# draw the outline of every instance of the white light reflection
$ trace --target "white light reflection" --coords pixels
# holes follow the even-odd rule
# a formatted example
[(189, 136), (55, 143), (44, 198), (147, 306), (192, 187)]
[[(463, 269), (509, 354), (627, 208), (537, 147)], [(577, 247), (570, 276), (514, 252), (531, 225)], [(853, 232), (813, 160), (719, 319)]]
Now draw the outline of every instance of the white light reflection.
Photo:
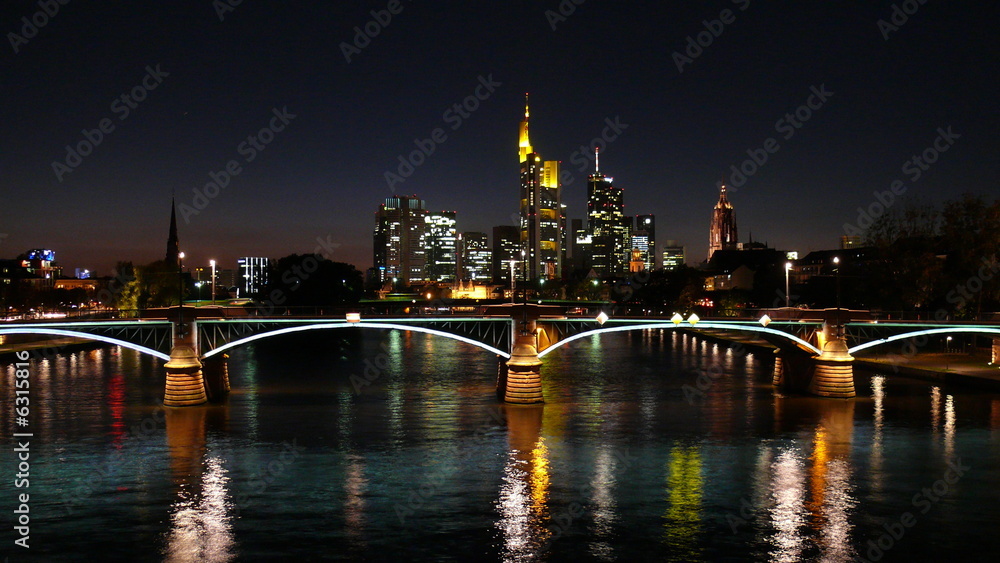
[(885, 377), (880, 375), (874, 375), (871, 382), (874, 407), (873, 418), (873, 433), (870, 464), (872, 469), (870, 473), (873, 491), (881, 493), (883, 472), (882, 467), (884, 458), (883, 453), (883, 438), (884, 410), (883, 402), (885, 397)]
[(227, 484), (229, 479), (220, 459), (210, 458), (206, 460), (206, 472), (202, 477), (200, 491), (194, 492), (182, 490), (178, 501), (174, 503), (171, 518), (172, 528), (170, 534), (165, 561), (172, 563), (201, 562), (218, 563), (232, 561), (236, 556), (232, 552), (234, 537), (232, 530), (231, 518), (227, 510)]
[(589, 553), (600, 560), (615, 560), (613, 544), (609, 541), (613, 536), (613, 527), (618, 518), (616, 511), (616, 503), (614, 494), (616, 461), (610, 446), (605, 445), (599, 449), (595, 463), (595, 472), (590, 484), (593, 491), (592, 497), (593, 509), (593, 523), (591, 527), (591, 535), (595, 540), (590, 543)]
[(939, 387), (935, 386), (931, 388), (931, 415), (932, 431), (936, 433), (940, 430), (940, 419), (941, 397), (941, 392)]
[(346, 494), (344, 505), (344, 515), (346, 531), (352, 542), (358, 548), (365, 548), (364, 531), (366, 521), (365, 512), (366, 505), (365, 498), (368, 482), (364, 474), (365, 467), (364, 458), (357, 455), (349, 454), (345, 475), (344, 489)]
[(773, 503), (769, 510), (770, 519), (775, 531), (769, 541), (774, 547), (770, 556), (770, 562), (796, 562), (800, 560), (805, 541), (800, 529), (807, 523), (807, 515), (805, 507), (805, 489), (804, 484), (806, 476), (801, 456), (793, 450), (786, 450), (781, 452), (772, 466), (773, 478), (771, 495)]
[(508, 453), (508, 459), (504, 469), (503, 479), (497, 504), (501, 517), (496, 525), (502, 533), (504, 545), (503, 549), (504, 561), (520, 561), (530, 559), (533, 551), (532, 546), (530, 525), (531, 497), (527, 481), (528, 472), (521, 468), (528, 463), (518, 459), (518, 452), (513, 450)]
[(953, 395), (947, 395), (945, 403), (944, 443), (944, 454), (947, 460), (954, 456), (955, 444), (956, 416)]
[(538, 429), (532, 427), (533, 417), (509, 418), (507, 422), (511, 425), (512, 444), (521, 443), (524, 450), (513, 447), (509, 450), (496, 506), (501, 517), (494, 525), (501, 531), (503, 538), (503, 561), (527, 561), (536, 560), (552, 536), (552, 529), (546, 527), (550, 519), (548, 504), (550, 482), (548, 452), (544, 437), (540, 437), (533, 443), (523, 440), (531, 434), (537, 435)]
[(851, 495), (850, 467), (846, 460), (836, 459), (828, 463), (825, 478), (827, 483), (824, 497), (825, 501), (822, 512), (826, 522), (821, 531), (821, 542), (823, 546), (821, 561), (829, 562), (851, 561), (855, 553), (851, 545), (851, 532), (852, 528), (849, 518), (852, 510), (857, 503)]

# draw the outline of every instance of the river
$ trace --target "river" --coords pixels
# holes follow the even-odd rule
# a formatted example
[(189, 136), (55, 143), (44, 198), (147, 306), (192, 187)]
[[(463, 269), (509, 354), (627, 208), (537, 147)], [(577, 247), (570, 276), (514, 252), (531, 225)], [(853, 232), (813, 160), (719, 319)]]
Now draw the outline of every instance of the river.
[(497, 358), (467, 344), (424, 334), (351, 330), (287, 335), (234, 349), (228, 362), (233, 391), (224, 405), (182, 409), (163, 409), (163, 362), (112, 346), (30, 361), (30, 487), (16, 488), (17, 457), (14, 359), (1, 363), (5, 460), (0, 496), (9, 523), (16, 520), (20, 493), (30, 493), (30, 550), (13, 543), (20, 536), (8, 526), (2, 551), (12, 561), (180, 561), (333, 560), (484, 561), (869, 561), (995, 560), (1000, 544), (1000, 395), (940, 386), (887, 374), (856, 373), (857, 399), (840, 400), (780, 395), (771, 385), (771, 354), (735, 350), (679, 332), (650, 330), (590, 337), (565, 346), (543, 358), (544, 407), (505, 406), (495, 399)]

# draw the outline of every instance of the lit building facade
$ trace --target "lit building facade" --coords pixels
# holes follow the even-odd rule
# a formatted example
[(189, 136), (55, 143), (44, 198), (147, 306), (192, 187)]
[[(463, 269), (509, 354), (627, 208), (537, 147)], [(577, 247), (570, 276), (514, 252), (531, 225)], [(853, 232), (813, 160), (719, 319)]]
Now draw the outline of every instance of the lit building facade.
[(373, 239), (374, 266), (378, 273), (380, 283), (396, 280), (405, 284), (424, 281), (426, 260), (425, 239), (427, 228), (426, 220), (427, 212), (424, 201), (415, 196), (388, 196), (376, 213), (376, 225)]
[[(267, 284), (269, 272), (272, 262), (268, 257), (242, 257), (237, 260), (239, 275), (239, 284), (232, 284), (240, 289), (239, 297), (250, 297), (259, 294)], [(219, 277), (220, 271), (216, 271), (217, 292), (223, 289), (227, 289), (232, 286), (222, 283)], [(207, 278), (211, 278), (210, 269)]]
[(678, 245), (676, 240), (667, 240), (662, 251), (662, 267), (666, 270), (676, 270), (685, 264), (685, 250), (684, 246)]
[(612, 276), (624, 274), (628, 269), (631, 257), (630, 234), (632, 218), (624, 214), (624, 198), (623, 189), (613, 186), (613, 178), (599, 173), (599, 162), (593, 174), (588, 177), (588, 229), (592, 237), (591, 246), (591, 266), (598, 276)]
[(519, 228), (515, 226), (502, 225), (493, 227), (492, 274), (494, 283), (503, 284), (509, 284), (511, 280), (511, 262), (514, 261), (514, 272), (515, 278), (520, 279), (521, 273), (521, 250)]
[[(657, 268), (656, 258), (655, 216), (651, 214), (636, 216), (635, 225), (632, 235), (634, 241), (636, 237), (645, 237), (646, 248), (641, 248), (643, 251), (643, 260), (648, 271)], [(632, 248), (638, 248), (634, 243)]]
[(465, 232), (459, 236), (459, 270), (462, 279), (467, 280), (486, 282), (492, 280), (492, 250), (490, 250), (486, 233), (478, 232)]
[(456, 226), (456, 211), (441, 211), (439, 212), (429, 212), (425, 217), (425, 246), (426, 258), (424, 279), (431, 282), (455, 281), (457, 273), (457, 248), (458, 236)]
[(738, 249), (738, 236), (734, 208), (727, 198), (726, 186), (723, 181), (720, 187), (720, 197), (713, 211), (710, 229), (710, 243), (708, 257), (709, 261), (716, 250), (724, 250)]
[(525, 260), (528, 278), (532, 280), (561, 277), (564, 250), (563, 232), (566, 225), (559, 184), (559, 161), (542, 161), (541, 156), (533, 151), (529, 138), (529, 111), (526, 98), (525, 115), (520, 127), (519, 148), (521, 188), (520, 193), (520, 243), (525, 252)]

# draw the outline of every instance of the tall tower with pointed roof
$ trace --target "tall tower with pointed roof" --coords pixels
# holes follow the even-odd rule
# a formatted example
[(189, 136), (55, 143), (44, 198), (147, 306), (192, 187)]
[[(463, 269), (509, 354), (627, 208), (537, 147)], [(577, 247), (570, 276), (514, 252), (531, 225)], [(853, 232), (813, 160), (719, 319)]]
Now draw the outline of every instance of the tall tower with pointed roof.
[(174, 199), (172, 196), (170, 223), (165, 262), (173, 267), (177, 267), (179, 263), (179, 245), (176, 220), (176, 208)]
[(528, 280), (561, 278), (564, 225), (565, 221), (559, 183), (559, 161), (542, 161), (541, 156), (533, 151), (529, 137), (529, 117), (528, 98), (526, 93), (524, 118), (520, 126), (519, 153), (521, 184), (520, 195), (520, 240), (524, 255), (522, 265)]
[(710, 231), (710, 244), (708, 256), (709, 261), (716, 250), (737, 248), (738, 238), (733, 204), (728, 200), (726, 186), (723, 180), (720, 187), (720, 197), (713, 210)]

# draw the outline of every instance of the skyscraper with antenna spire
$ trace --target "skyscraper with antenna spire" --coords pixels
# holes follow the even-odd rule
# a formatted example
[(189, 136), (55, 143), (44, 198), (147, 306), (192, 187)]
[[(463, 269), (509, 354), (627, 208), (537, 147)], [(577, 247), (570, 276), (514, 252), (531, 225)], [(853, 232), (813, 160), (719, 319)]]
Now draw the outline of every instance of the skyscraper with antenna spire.
[(588, 176), (588, 230), (592, 236), (591, 251), (591, 265), (598, 276), (613, 276), (622, 274), (628, 271), (630, 244), (630, 235), (631, 217), (624, 215), (624, 194), (622, 189), (614, 186), (612, 177), (605, 176), (599, 169), (599, 150), (595, 148), (595, 172)]
[(519, 146), (520, 175), (521, 181), (519, 213), (520, 241), (523, 253), (521, 262), (522, 274), (529, 280), (558, 278), (562, 276), (562, 265), (564, 220), (559, 181), (559, 161), (542, 161), (541, 156), (533, 150), (529, 137), (529, 122), (530, 114), (527, 94), (526, 93), (524, 118), (520, 125)]

